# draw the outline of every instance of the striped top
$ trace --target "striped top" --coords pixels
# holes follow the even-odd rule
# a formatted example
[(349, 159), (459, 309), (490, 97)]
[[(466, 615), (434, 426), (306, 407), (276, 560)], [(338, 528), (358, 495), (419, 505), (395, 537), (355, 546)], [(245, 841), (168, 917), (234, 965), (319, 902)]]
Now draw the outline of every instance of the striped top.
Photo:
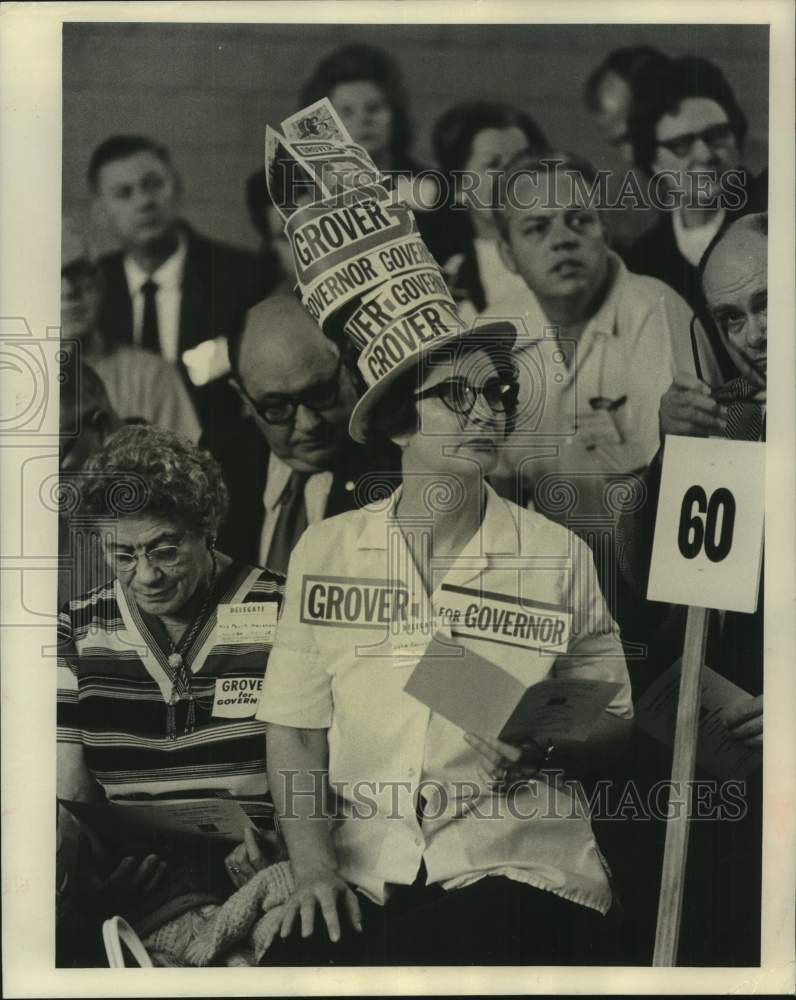
[(158, 619), (143, 613), (117, 580), (91, 590), (85, 596), (69, 602), (58, 618), (58, 742), (82, 744), (87, 767), (110, 799), (153, 796), (176, 797), (228, 796), (263, 804), (269, 801), (265, 765), (265, 725), (254, 718), (283, 588), (283, 577), (271, 571), (233, 563), (216, 582), (217, 602), (189, 648), (183, 651), (195, 707), (194, 728), (188, 725), (188, 703), (184, 691), (176, 707), (176, 737), (168, 735), (168, 705), (174, 686), (174, 671), (168, 664), (168, 647)]

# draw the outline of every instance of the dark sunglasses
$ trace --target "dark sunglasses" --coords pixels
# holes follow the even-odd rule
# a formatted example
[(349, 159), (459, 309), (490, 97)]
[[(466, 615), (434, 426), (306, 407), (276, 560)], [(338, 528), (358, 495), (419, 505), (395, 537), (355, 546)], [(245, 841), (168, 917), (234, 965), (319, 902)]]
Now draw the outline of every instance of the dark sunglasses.
[(300, 405), (314, 412), (319, 412), (333, 408), (338, 402), (340, 391), (340, 376), (343, 360), (340, 356), (333, 376), (326, 380), (310, 386), (296, 395), (290, 395), (273, 393), (265, 395), (258, 402), (252, 398), (239, 380), (235, 380), (236, 386), (249, 401), (257, 413), (267, 424), (284, 425), (292, 422)]
[(710, 126), (698, 132), (684, 133), (666, 140), (657, 140), (657, 145), (668, 150), (674, 155), (680, 157), (686, 156), (698, 140), (702, 140), (706, 145), (712, 148), (722, 148), (730, 144), (734, 137), (733, 129), (727, 121)]
[(514, 380), (490, 379), (481, 386), (473, 386), (464, 377), (452, 377), (415, 393), (414, 399), (420, 400), (432, 397), (438, 397), (448, 409), (457, 414), (469, 414), (475, 405), (480, 394), (493, 413), (511, 413), (517, 402), (519, 391), (519, 383)]

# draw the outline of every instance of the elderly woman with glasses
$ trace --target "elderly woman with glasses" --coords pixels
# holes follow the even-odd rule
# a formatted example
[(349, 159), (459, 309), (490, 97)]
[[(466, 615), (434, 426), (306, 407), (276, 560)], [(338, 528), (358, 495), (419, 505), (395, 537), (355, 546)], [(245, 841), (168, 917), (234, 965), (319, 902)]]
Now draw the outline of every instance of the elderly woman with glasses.
[(237, 848), (213, 839), (199, 842), (194, 852), (175, 848), (173, 857), (124, 851), (130, 830), (120, 827), (111, 837), (119, 851), (112, 862), (110, 851), (94, 890), (112, 906), (129, 905), (131, 917), (143, 907), (148, 914), (138, 932), (146, 932), (159, 905), (173, 918), (175, 893), (191, 906), (221, 900), (279, 853), (264, 761), (264, 726), (254, 716), (282, 592), (283, 577), (258, 567), (239, 564), (215, 548), (216, 532), (228, 499), (216, 460), (175, 433), (147, 426), (128, 426), (119, 430), (86, 462), (74, 517), (88, 518), (101, 535), (109, 581), (68, 603), (59, 616), (58, 797), (69, 802), (126, 804), (186, 799), (209, 807), (205, 825), (217, 823), (213, 807), (236, 811), (244, 834)]
[[(268, 964), (440, 964), (589, 963), (604, 961), (612, 898), (609, 877), (585, 811), (578, 810), (572, 778), (601, 768), (623, 745), (632, 712), (626, 669), (614, 622), (607, 613), (587, 548), (566, 529), (500, 498), (485, 481), (516, 415), (517, 375), (511, 355), (515, 332), (502, 323), (482, 332), (445, 334), (367, 390), (353, 413), (349, 431), (356, 440), (393, 440), (402, 451), (402, 486), (391, 493), (374, 473), (371, 504), (307, 529), (291, 557), (284, 607), (257, 715), (266, 722), (269, 778), (295, 881)], [(529, 730), (510, 742), (461, 728), (404, 689), (425, 655), (460, 657), (462, 680), (485, 660), (528, 687), (551, 676), (613, 681), (615, 694), (586, 741), (547, 741)], [(570, 622), (555, 651), (540, 646), (527, 626), (534, 615)]]

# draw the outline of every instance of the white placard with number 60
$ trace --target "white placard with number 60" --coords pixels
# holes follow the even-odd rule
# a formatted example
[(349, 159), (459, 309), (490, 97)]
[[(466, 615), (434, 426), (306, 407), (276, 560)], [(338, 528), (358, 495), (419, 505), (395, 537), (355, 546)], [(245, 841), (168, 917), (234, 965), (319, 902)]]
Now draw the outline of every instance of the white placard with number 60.
[(647, 598), (672, 603), (752, 613), (757, 605), (763, 544), (765, 448), (764, 443), (670, 436), (666, 440)]

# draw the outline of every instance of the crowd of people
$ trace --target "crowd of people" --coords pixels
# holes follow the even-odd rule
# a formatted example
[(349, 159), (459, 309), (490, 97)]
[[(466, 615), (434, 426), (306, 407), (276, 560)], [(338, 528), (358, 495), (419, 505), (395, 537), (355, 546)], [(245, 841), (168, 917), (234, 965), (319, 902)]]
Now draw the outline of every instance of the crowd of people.
[[(437, 170), (424, 169), (412, 156), (409, 105), (400, 67), (380, 48), (351, 43), (322, 60), (297, 96), (297, 109), (326, 97), (416, 219), (418, 232), (441, 269), (465, 326), (370, 385), (350, 363), (345, 346), (325, 335), (295, 295), (291, 248), (261, 169), (244, 181), (246, 204), (262, 244), (256, 254), (208, 239), (183, 218), (179, 174), (168, 149), (144, 135), (111, 135), (87, 159), (87, 184), (120, 249), (94, 260), (84, 235), (65, 226), (62, 256), (61, 473), (76, 498), (60, 517), (58, 736), (58, 954), (60, 965), (101, 964), (101, 923), (113, 913), (125, 916), (159, 964), (650, 964), (666, 822), (660, 818), (612, 823), (573, 810), (573, 783), (586, 790), (604, 778), (645, 791), (668, 778), (672, 752), (633, 726), (634, 703), (683, 652), (683, 609), (645, 599), (663, 455), (668, 435), (766, 440), (767, 179), (744, 170), (745, 115), (721, 69), (701, 57), (673, 58), (646, 46), (612, 52), (586, 81), (582, 99), (657, 211), (655, 224), (632, 245), (614, 243), (599, 170), (543, 133), (528, 109), (482, 99), (445, 109), (432, 130)], [(409, 674), (428, 649), (429, 621), (443, 639), (495, 664), (528, 687), (550, 677), (608, 681), (615, 692), (586, 740), (500, 739), (457, 727), (403, 690)], [(760, 964), (761, 795), (759, 771), (745, 776), (743, 820), (693, 825), (680, 948), (682, 965)], [(745, 692), (724, 714), (728, 741), (762, 748), (762, 592), (755, 613), (714, 615), (705, 662)], [(118, 810), (110, 839), (79, 807), (176, 803), (235, 804), (248, 819), (236, 845), (215, 837), (133, 849)], [(463, 593), (572, 619), (561, 646), (541, 650), (528, 642), (457, 633), (439, 617)], [(356, 815), (362, 783), (370, 787), (369, 815)], [(618, 485), (639, 502), (615, 505)], [(370, 601), (369, 618), (350, 610)]]

